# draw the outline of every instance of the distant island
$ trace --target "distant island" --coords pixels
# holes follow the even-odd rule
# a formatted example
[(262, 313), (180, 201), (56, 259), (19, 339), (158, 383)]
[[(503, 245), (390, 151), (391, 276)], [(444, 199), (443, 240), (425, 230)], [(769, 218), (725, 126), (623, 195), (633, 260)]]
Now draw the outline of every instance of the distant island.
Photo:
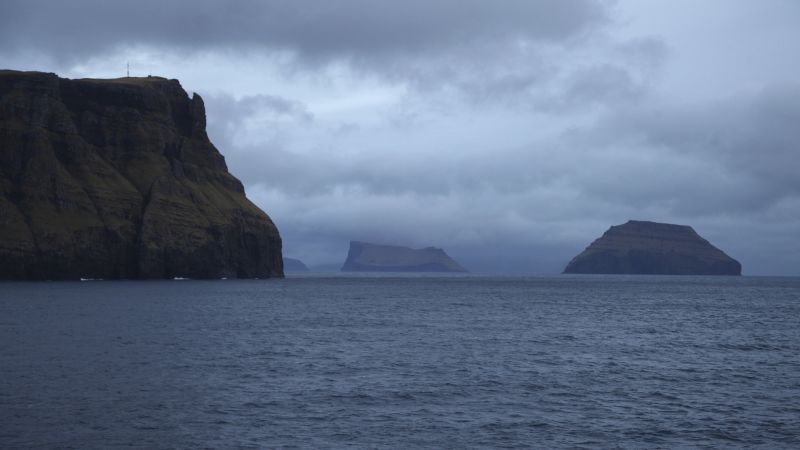
[(247, 199), (241, 182), (229, 173), (224, 158), (207, 137), (204, 102), (197, 93), (190, 98), (178, 81), (157, 77), (108, 79), (64, 79), (48, 73), (1, 70), (0, 75), (0, 267), (0, 279), (11, 280), (201, 278), (262, 278), (283, 276), (282, 240), (271, 218)]
[(308, 272), (309, 268), (301, 260), (292, 258), (284, 257), (283, 260), (283, 266), (284, 272)]
[(741, 264), (711, 244), (696, 233), (691, 226), (631, 220), (624, 224), (613, 226), (581, 253), (572, 259), (566, 267), (563, 273), (574, 274), (656, 274), (685, 275), (741, 275)]
[(349, 272), (466, 272), (468, 271), (451, 258), (440, 248), (430, 247), (419, 249), (415, 249), (399, 246), (379, 245), (356, 241), (351, 241), (347, 258), (340, 271)]

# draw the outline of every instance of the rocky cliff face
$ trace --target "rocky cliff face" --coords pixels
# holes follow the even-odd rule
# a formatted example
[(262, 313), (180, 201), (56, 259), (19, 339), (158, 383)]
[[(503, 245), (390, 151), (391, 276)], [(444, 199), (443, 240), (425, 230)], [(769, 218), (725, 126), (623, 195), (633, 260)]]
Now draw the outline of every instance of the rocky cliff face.
[(242, 184), (229, 173), (223, 157), (206, 137), (204, 101), (196, 94), (190, 99), (177, 81), (157, 77), (104, 80), (70, 80), (44, 73), (0, 71), (0, 279), (155, 278), (189, 277), (197, 278), (282, 276), (281, 237), (270, 218), (245, 197)]
[(626, 274), (720, 275), (741, 275), (741, 264), (736, 261), (701, 237), (689, 226), (640, 221), (630, 221), (622, 225), (613, 226), (568, 264), (563, 273)]
[(351, 241), (348, 256), (341, 270), (346, 271), (371, 271), (394, 272), (468, 272), (451, 258), (441, 249), (433, 247), (418, 249), (396, 246), (378, 245), (355, 241)]

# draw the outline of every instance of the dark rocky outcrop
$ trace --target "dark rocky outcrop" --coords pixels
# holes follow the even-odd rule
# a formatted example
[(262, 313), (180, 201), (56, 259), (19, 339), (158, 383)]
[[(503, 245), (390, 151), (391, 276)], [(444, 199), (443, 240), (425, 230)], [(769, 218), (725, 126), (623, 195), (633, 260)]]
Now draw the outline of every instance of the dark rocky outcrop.
[(308, 272), (309, 269), (301, 260), (292, 258), (284, 257), (283, 260), (283, 267), (285, 272)]
[(281, 237), (270, 218), (246, 198), (242, 184), (228, 172), (225, 160), (207, 137), (204, 103), (198, 94), (190, 98), (177, 81), (156, 77), (103, 80), (68, 80), (50, 73), (0, 71), (0, 279), (155, 278), (282, 277)]
[(613, 226), (568, 264), (563, 273), (606, 274), (661, 274), (684, 275), (741, 275), (741, 264), (736, 261), (701, 237), (689, 226), (640, 221), (630, 221), (621, 225)]
[(464, 268), (447, 255), (442, 249), (431, 247), (420, 249), (414, 249), (398, 246), (378, 245), (355, 241), (351, 241), (347, 259), (341, 269), (343, 271), (352, 271), (365, 272), (369, 271), (388, 272), (468, 272)]

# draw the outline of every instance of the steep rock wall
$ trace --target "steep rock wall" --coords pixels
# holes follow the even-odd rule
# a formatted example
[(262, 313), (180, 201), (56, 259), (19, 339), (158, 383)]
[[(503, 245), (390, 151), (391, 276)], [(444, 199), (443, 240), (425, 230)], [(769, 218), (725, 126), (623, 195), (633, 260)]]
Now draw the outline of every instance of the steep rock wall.
[(49, 73), (0, 71), (0, 279), (157, 278), (187, 277), (192, 278), (238, 277), (243, 278), (283, 276), (280, 234), (270, 218), (246, 198), (242, 184), (228, 172), (224, 158), (207, 137), (204, 103), (197, 94), (190, 98), (177, 81), (156, 77), (103, 80), (68, 80)]

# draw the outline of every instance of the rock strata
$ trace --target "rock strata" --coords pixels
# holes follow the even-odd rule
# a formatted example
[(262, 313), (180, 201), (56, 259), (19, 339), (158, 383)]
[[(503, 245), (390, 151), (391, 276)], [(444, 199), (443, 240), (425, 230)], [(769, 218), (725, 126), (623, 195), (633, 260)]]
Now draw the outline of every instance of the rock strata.
[(90, 79), (68, 80), (49, 73), (0, 71), (0, 279), (66, 279), (93, 278), (114, 279), (264, 277), (283, 276), (280, 234), (270, 218), (246, 198), (242, 184), (228, 172), (225, 160), (207, 137), (204, 101), (196, 93), (190, 98), (177, 81), (157, 77), (98, 80)]
[(419, 249), (397, 246), (379, 245), (355, 241), (351, 241), (347, 259), (341, 269), (342, 271), (387, 272), (468, 272), (464, 268), (451, 258), (440, 248), (430, 247)]
[(571, 260), (563, 273), (604, 274), (661, 274), (684, 275), (741, 275), (741, 266), (739, 262), (730, 257), (697, 234), (690, 226), (631, 220), (625, 224), (613, 226), (581, 253)]

